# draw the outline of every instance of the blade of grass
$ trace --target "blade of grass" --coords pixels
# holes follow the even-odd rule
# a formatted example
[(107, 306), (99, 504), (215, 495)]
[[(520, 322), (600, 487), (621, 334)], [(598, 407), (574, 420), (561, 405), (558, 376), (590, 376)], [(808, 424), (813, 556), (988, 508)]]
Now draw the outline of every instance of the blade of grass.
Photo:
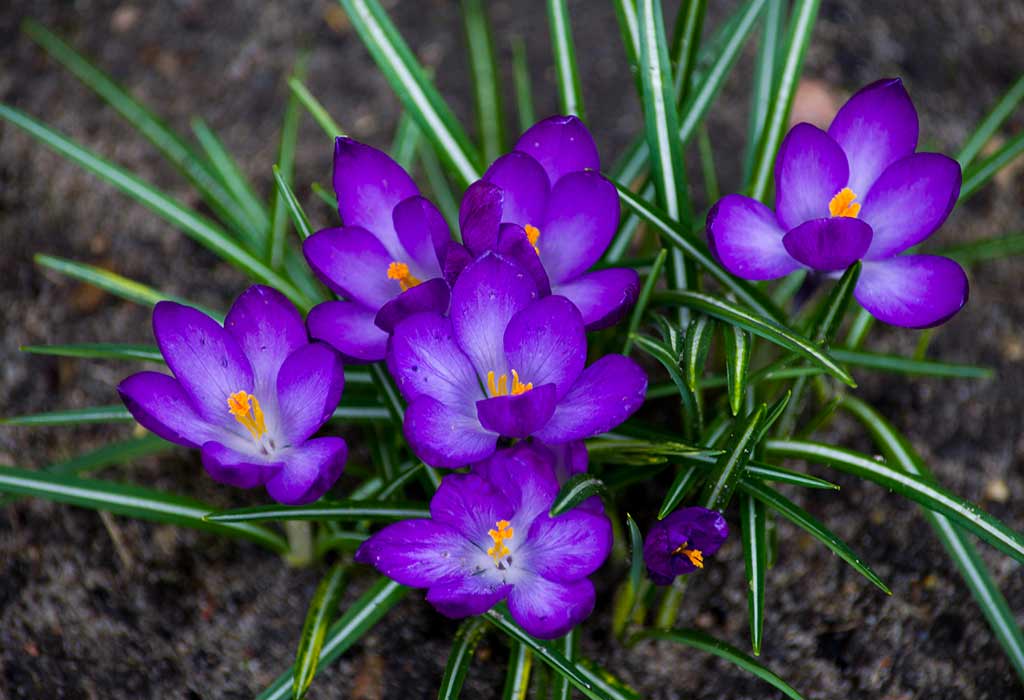
[(658, 281), (663, 266), (667, 256), (667, 250), (661, 249), (652, 264), (648, 275), (640, 292), (636, 303), (631, 314), (627, 330), (627, 337), (621, 354), (628, 355), (632, 348), (632, 337), (638, 329), (653, 290)]
[(52, 345), (22, 346), (18, 349), (23, 352), (40, 355), (94, 359), (126, 360), (137, 361), (164, 362), (162, 354), (156, 346), (139, 344), (88, 343), (86, 344)]
[(780, 48), (783, 42), (783, 33), (786, 4), (784, 0), (767, 0), (764, 18), (761, 24), (760, 43), (755, 65), (753, 89), (751, 95), (751, 103), (743, 165), (743, 182), (749, 181), (756, 149), (761, 140), (771, 103), (771, 97), (774, 91), (779, 60)]
[[(25, 426), (45, 426), (72, 425), (84, 423), (130, 422), (134, 419), (123, 405), (109, 405), (63, 410), (4, 418), (0, 419), (0, 425)], [(332, 419), (373, 422), (391, 421), (391, 417), (387, 410), (375, 404), (358, 403), (354, 401), (346, 401), (347, 405), (337, 408), (332, 415)]]
[(554, 58), (558, 90), (559, 108), (562, 114), (573, 115), (584, 118), (582, 94), (569, 13), (566, 0), (547, 0), (547, 11)]
[(757, 410), (741, 423), (737, 423), (726, 442), (726, 451), (720, 455), (710, 473), (698, 500), (706, 509), (724, 511), (731, 499), (732, 495), (740, 480), (756, 446), (754, 441), (757, 436), (767, 408), (763, 403)]
[(331, 567), (322, 579), (315, 592), (307, 612), (296, 655), (295, 667), (296, 671), (292, 684), (292, 697), (296, 700), (301, 700), (305, 695), (318, 669), (319, 661), (329, 624), (340, 602), (341, 595), (345, 588), (347, 568), (344, 564), (338, 563)]
[(206, 521), (216, 523), (228, 523), (293, 520), (360, 520), (385, 522), (412, 519), (425, 519), (430, 517), (429, 508), (417, 503), (404, 503), (395, 501), (383, 502), (359, 500), (335, 501), (322, 500), (313, 505), (303, 506), (268, 505), (220, 511), (206, 511), (203, 517)]
[(830, 349), (830, 355), (836, 360), (847, 365), (906, 375), (944, 377), (971, 379), (988, 379), (994, 376), (993, 369), (984, 367), (914, 359), (900, 356), (839, 348)]
[(704, 369), (706, 360), (714, 333), (715, 321), (705, 314), (699, 314), (688, 324), (684, 342), (683, 360), (685, 367), (684, 371), (686, 383), (692, 392), (696, 393), (698, 389), (699, 379)]
[(487, 629), (486, 621), (480, 617), (471, 617), (460, 625), (454, 636), (438, 694), (438, 700), (455, 700), (460, 697), (462, 686), (473, 659), (476, 647)]
[(675, 69), (673, 76), (674, 89), (679, 103), (683, 103), (687, 96), (695, 66), (706, 10), (706, 0), (693, 0), (684, 5), (679, 11), (673, 33), (670, 52)]
[(258, 223), (260, 231), (268, 230), (270, 223), (269, 215), (264, 205), (256, 195), (249, 180), (242, 171), (237, 162), (217, 136), (202, 119), (197, 117), (191, 121), (192, 131), (205, 153), (214, 172), (233, 198), (244, 209), (246, 217)]
[[(569, 662), (574, 661), (576, 650), (576, 630), (572, 629), (565, 635), (554, 642), (556, 649), (562, 653)], [(552, 700), (571, 700), (572, 690), (572, 686), (566, 678), (563, 676), (557, 679), (551, 693)], [(516, 700), (525, 700), (525, 694)]]
[(421, 143), (418, 150), (421, 164), (426, 175), (434, 200), (448, 224), (456, 241), (461, 243), (461, 233), (458, 223), (458, 215), (459, 205), (434, 149), (425, 143)]
[(503, 700), (525, 700), (529, 689), (529, 684), (533, 663), (533, 655), (529, 647), (517, 641), (512, 641), (505, 683), (502, 695)]
[(314, 232), (308, 218), (287, 181), (277, 165), (273, 165), (273, 172), (277, 193), (275, 208), (276, 213), (279, 205), (283, 205), (283, 209), (287, 211), (298, 233), (303, 240), (310, 237)]
[(740, 508), (741, 530), (745, 564), (745, 572), (748, 588), (748, 613), (750, 624), (751, 645), (754, 654), (759, 656), (763, 635), (765, 588), (765, 573), (767, 569), (768, 551), (766, 528), (765, 507), (761, 502), (745, 493), (740, 493)]
[(520, 132), (524, 132), (536, 122), (535, 110), (533, 100), (533, 90), (529, 70), (525, 45), (522, 37), (517, 36), (512, 39), (513, 63), (513, 74), (517, 113)]
[[(642, 96), (642, 89), (640, 79), (639, 59), (640, 55), (639, 36), (636, 2), (632, 0), (613, 0), (617, 20), (629, 68), (637, 84), (637, 94)], [(621, 170), (616, 170), (619, 176), (626, 180), (632, 180), (632, 176), (624, 177)]]
[(753, 342), (749, 333), (730, 324), (724, 324), (722, 328), (726, 363), (727, 389), (730, 409), (734, 416), (738, 415), (742, 409), (747, 390), (747, 383)]
[(328, 138), (332, 140), (340, 136), (344, 136), (345, 132), (308, 88), (300, 77), (294, 75), (288, 78), (287, 83), (292, 94), (306, 110), (323, 131)]
[(1024, 254), (1024, 232), (1020, 232), (998, 237), (979, 240), (957, 246), (941, 249), (937, 254), (953, 258), (966, 267), (972, 266), (979, 262)]
[(603, 482), (592, 474), (582, 473), (573, 476), (561, 487), (555, 499), (552, 503), (549, 513), (550, 517), (556, 517), (574, 508), (585, 500), (593, 496), (607, 496), (607, 490)]
[(705, 123), (701, 123), (698, 127), (698, 138), (697, 143), (704, 186), (705, 200), (709, 202), (717, 202), (720, 196), (717, 172), (714, 159), (714, 151), (711, 143), (708, 129)]
[(990, 156), (965, 172), (963, 184), (960, 193), (959, 202), (963, 202), (989, 181), (995, 175), (1024, 152), (1024, 132), (1021, 132), (1011, 139)]
[(812, 329), (811, 337), (816, 343), (826, 346), (831, 344), (844, 318), (852, 297), (862, 267), (861, 262), (857, 261), (848, 268), (812, 316), (808, 327)]
[(415, 121), (406, 112), (402, 112), (397, 124), (391, 148), (391, 155), (407, 172), (412, 170), (421, 139), (421, 135)]
[(1022, 75), (1010, 88), (988, 114), (978, 125), (966, 142), (957, 157), (962, 169), (966, 171), (981, 151), (984, 146), (1016, 108), (1019, 103), (1024, 99), (1024, 75)]
[[(277, 158), (274, 168), (275, 180), (279, 177), (290, 186), (294, 173), (295, 151), (297, 142), (300, 111), (300, 103), (296, 94), (292, 92), (287, 102), (282, 121)], [(284, 259), (289, 218), (288, 206), (279, 188), (275, 187), (272, 197), (270, 233), (264, 255), (264, 259), (270, 269), (280, 270)], [(301, 79), (305, 69), (305, 60), (301, 59), (295, 69), (296, 75)]]
[(675, 478), (665, 494), (657, 515), (658, 520), (662, 520), (675, 510), (682, 501), (698, 483), (700, 479), (706, 477), (707, 469), (692, 466), (679, 468)]
[(498, 85), (498, 70), (494, 53), (493, 31), (487, 15), (483, 0), (462, 0), (462, 12), (468, 49), (481, 151), (485, 162), (490, 163), (505, 151), (504, 117)]

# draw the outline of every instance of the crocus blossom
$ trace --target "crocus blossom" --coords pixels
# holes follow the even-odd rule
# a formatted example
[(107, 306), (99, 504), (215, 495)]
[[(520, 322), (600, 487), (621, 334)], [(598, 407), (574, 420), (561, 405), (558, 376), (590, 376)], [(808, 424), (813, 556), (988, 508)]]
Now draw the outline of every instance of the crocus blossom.
[(486, 253), (463, 270), (452, 291), (450, 319), (432, 311), (409, 316), (397, 325), (388, 348), (387, 365), (409, 405), (404, 422), (404, 433), (414, 452), (430, 466), (459, 467), (484, 459), (494, 453), (499, 437), (536, 439), (554, 445), (587, 438), (614, 428), (640, 407), (646, 391), (647, 377), (635, 362), (621, 355), (607, 355), (585, 368), (587, 346), (583, 321), (578, 309), (567, 298), (556, 295), (540, 298), (534, 279), (517, 265), (494, 253)]
[(308, 324), (311, 335), (332, 345), (346, 357), (357, 362), (379, 361), (384, 358), (388, 334), (400, 318), (411, 312), (425, 310), (446, 311), (449, 299), (449, 287), (443, 278), (442, 265), (450, 237), (446, 222), (433, 204), (420, 195), (418, 188), (405, 170), (382, 151), (341, 136), (335, 143), (333, 180), (343, 227), (321, 230), (305, 241), (302, 248), (308, 263), (322, 281), (346, 301), (328, 301), (317, 306), (309, 313)]
[(727, 538), (729, 532), (727, 523), (721, 513), (701, 507), (690, 507), (675, 511), (653, 525), (644, 541), (643, 554), (649, 577), (656, 585), (669, 585), (676, 576), (688, 574), (704, 567), (706, 558), (715, 554)]
[(450, 474), (443, 479), (430, 504), (430, 519), (407, 520), (389, 525), (365, 541), (356, 552), (356, 561), (372, 565), (401, 584), (427, 589), (426, 599), (442, 614), (456, 618), (480, 614), (506, 598), (512, 617), (531, 635), (548, 639), (562, 636), (591, 613), (595, 599), (594, 586), (587, 577), (603, 563), (610, 551), (613, 536), (608, 518), (599, 512), (577, 508), (553, 518), (548, 513), (559, 489), (552, 463), (543, 452), (525, 447), (500, 450), (466, 474)]
[(553, 116), (534, 125), (523, 134), (511, 152), (498, 158), (488, 169), (481, 180), (469, 187), (460, 207), (460, 226), (466, 246), (474, 257), (487, 250), (498, 251), (522, 265), (536, 279), (542, 295), (548, 292), (568, 298), (580, 309), (588, 330), (611, 326), (627, 312), (637, 298), (639, 285), (637, 271), (625, 268), (586, 272), (604, 253), (616, 231), (621, 213), (616, 187), (599, 173), (600, 164), (595, 143), (583, 123), (574, 116)]
[(224, 326), (194, 308), (167, 301), (158, 302), (153, 312), (153, 332), (163, 357), (174, 376), (152, 371), (139, 372), (125, 379), (117, 389), (129, 411), (142, 426), (171, 442), (200, 450), (204, 467), (215, 480), (244, 489), (264, 484), (271, 497), (284, 504), (303, 504), (317, 499), (336, 482), (342, 471), (347, 454), (346, 442), (338, 437), (310, 438), (330, 418), (341, 397), (344, 380), (342, 362), (338, 353), (323, 343), (309, 341), (301, 315), (281, 293), (264, 286), (252, 286), (237, 299), (227, 315)]
[(800, 268), (835, 274), (859, 259), (864, 263), (854, 294), (860, 304), (876, 318), (897, 326), (926, 327), (945, 322), (967, 302), (968, 282), (963, 269), (951, 259), (931, 255), (901, 254), (929, 237), (946, 219), (960, 195), (961, 171), (957, 161), (937, 153), (915, 153), (918, 139), (918, 118), (913, 104), (899, 79), (875, 81), (858, 92), (839, 110), (827, 133), (805, 122), (792, 128), (781, 145), (775, 164), (775, 212), (754, 199), (734, 194), (721, 199), (708, 214), (707, 234), (714, 254), (731, 273), (750, 280), (776, 279)]

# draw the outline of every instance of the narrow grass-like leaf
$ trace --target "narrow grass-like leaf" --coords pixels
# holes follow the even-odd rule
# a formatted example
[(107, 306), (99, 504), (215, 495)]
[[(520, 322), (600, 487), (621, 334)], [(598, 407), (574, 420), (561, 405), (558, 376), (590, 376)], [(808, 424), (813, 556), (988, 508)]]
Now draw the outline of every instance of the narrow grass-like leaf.
[(782, 692), (788, 697), (794, 700), (803, 700), (801, 695), (777, 675), (751, 657), (728, 644), (698, 630), (680, 628), (671, 630), (650, 630), (639, 633), (631, 640), (631, 644), (645, 640), (662, 640), (680, 643), (717, 656), (758, 677)]
[(504, 118), (499, 87), (498, 70), (494, 53), (493, 32), (486, 13), (484, 0), (462, 0), (462, 12), (468, 49), (481, 151), (485, 162), (490, 163), (504, 152)]
[(502, 694), (503, 700), (526, 700), (533, 663), (533, 654), (529, 647), (519, 641), (512, 641), (504, 688)]
[(767, 411), (764, 419), (754, 440), (755, 444), (760, 444), (772, 427), (780, 418), (787, 408), (792, 396), (792, 391), (788, 390), (778, 399), (777, 399)]
[(861, 262), (856, 260), (844, 273), (813, 315), (809, 326), (812, 330), (811, 335), (814, 342), (824, 345), (830, 345), (839, 329), (848, 307), (861, 270)]
[[(569, 661), (574, 661), (576, 652), (576, 631), (574, 627), (565, 635), (559, 639), (555, 640), (554, 644), (557, 650), (561, 652)], [(563, 675), (557, 679), (551, 692), (551, 700), (571, 700), (572, 692), (572, 685)], [(522, 697), (516, 700), (525, 700), (525, 693)]]
[(237, 162), (217, 136), (203, 120), (197, 117), (192, 120), (191, 127), (193, 132), (204, 151), (215, 173), (236, 202), (244, 209), (247, 217), (258, 224), (260, 232), (269, 229), (270, 222), (269, 215), (263, 203), (255, 193), (249, 180), (242, 171)]
[(324, 132), (327, 137), (332, 140), (339, 136), (344, 136), (345, 132), (298, 76), (291, 76), (288, 80), (288, 85), (292, 94), (307, 111)]
[(651, 295), (660, 277), (661, 271), (668, 253), (666, 249), (661, 249), (652, 264), (647, 277), (641, 289), (636, 303), (631, 313), (627, 329), (627, 337), (621, 354), (628, 355), (632, 348), (632, 336), (638, 329)]
[(955, 259), (962, 265), (969, 267), (986, 260), (997, 259), (1024, 254), (1024, 233), (1018, 232), (998, 237), (984, 239), (952, 247), (941, 249), (936, 253)]
[(407, 172), (412, 170), (421, 138), (421, 134), (415, 120), (403, 111), (397, 124), (391, 147), (391, 155)]
[(621, 440), (617, 439), (606, 440), (598, 439), (586, 442), (590, 461), (594, 463), (632, 464), (638, 465), (663, 463), (673, 458), (692, 455), (718, 455), (716, 451), (690, 445), (676, 441)]
[[(961, 529), (944, 517), (924, 508), (924, 514), (941, 542), (958, 568), (973, 596), (1020, 678), (1024, 681), (1024, 634), (1007, 602), (974, 546)], [(902, 435), (872, 407), (854, 397), (846, 396), (843, 400), (843, 407), (866, 426), (888, 461), (906, 472), (933, 482), (935, 478), (916, 451)]]
[(521, 37), (517, 36), (512, 39), (513, 63), (513, 74), (516, 102), (516, 110), (520, 132), (524, 132), (535, 123), (536, 119), (533, 98), (533, 88), (530, 76), (525, 43)]
[[(300, 112), (300, 103), (296, 94), (292, 92), (287, 102), (282, 120), (276, 164), (274, 168), (275, 180), (279, 178), (290, 185), (294, 172), (295, 152), (298, 134), (298, 127)], [(269, 268), (276, 270), (282, 268), (286, 247), (286, 236), (290, 217), (288, 203), (279, 188), (275, 187), (272, 197), (271, 218), (271, 226), (264, 258)], [(301, 61), (296, 70), (300, 77), (305, 68)]]
[(364, 44), (406, 109), (417, 121), (423, 134), (432, 141), (435, 151), (449, 166), (462, 188), (480, 178), (480, 157), (459, 123), (377, 0), (339, 0)]
[(318, 669), (319, 660), (330, 622), (339, 604), (341, 595), (345, 587), (347, 570), (345, 564), (339, 563), (331, 567), (318, 586), (308, 609), (301, 634), (295, 662), (295, 674), (292, 685), (292, 696), (294, 700), (302, 700)]
[(857, 349), (862, 345), (866, 338), (875, 321), (874, 317), (864, 309), (858, 309), (850, 326), (845, 342), (846, 347), (850, 349)]
[(730, 324), (724, 324), (722, 328), (725, 353), (727, 384), (730, 410), (734, 416), (739, 414), (742, 408), (747, 388), (747, 382), (753, 341), (749, 333)]
[(680, 357), (663, 344), (645, 336), (635, 335), (631, 337), (634, 344), (640, 349), (654, 357), (666, 370), (677, 387), (684, 411), (685, 425), (684, 438), (693, 440), (699, 432), (701, 420), (700, 406), (694, 393), (689, 390), (682, 376), (680, 366)]
[(204, 521), (203, 516), (211, 507), (194, 500), (132, 485), (22, 469), (14, 467), (0, 467), (0, 492), (33, 497), (155, 522), (160, 522), (213, 532), (217, 534), (251, 540), (277, 553), (285, 553), (288, 549), (287, 542), (277, 534), (263, 527), (249, 523), (215, 523)]
[(558, 516), (574, 508), (585, 500), (593, 496), (607, 496), (607, 490), (603, 482), (592, 474), (582, 473), (573, 476), (561, 487), (555, 499), (552, 503), (549, 514), (552, 518)]
[(804, 58), (818, 13), (820, 0), (795, 0), (792, 11), (790, 27), (787, 33), (785, 53), (755, 159), (748, 191), (752, 198), (765, 201), (771, 182), (775, 157), (788, 121), (793, 99), (802, 68)]
[(457, 242), (461, 242), (461, 234), (458, 215), (459, 204), (434, 149), (428, 143), (421, 143), (418, 150), (419, 157), (433, 196), (433, 200), (437, 205), (448, 224), (454, 238)]
[(763, 633), (765, 590), (765, 577), (768, 559), (768, 547), (766, 529), (765, 507), (761, 502), (745, 493), (740, 493), (740, 508), (741, 530), (745, 564), (745, 571), (748, 588), (748, 611), (752, 649), (755, 655), (760, 655)]
[(19, 426), (58, 426), (97, 423), (128, 422), (133, 420), (127, 409), (119, 405), (80, 408), (9, 417), (0, 419), (0, 425)]
[(1024, 536), (1016, 532), (972, 503), (961, 499), (923, 478), (906, 473), (857, 452), (819, 443), (806, 441), (769, 440), (764, 443), (766, 453), (826, 464), (834, 468), (874, 482), (947, 517), (1018, 561), (1024, 563)]
[(1007, 118), (1011, 115), (1018, 105), (1024, 98), (1024, 75), (1022, 75), (1010, 88), (988, 114), (978, 125), (966, 142), (957, 157), (962, 169), (966, 171), (985, 145)]
[[(839, 486), (831, 482), (810, 475), (754, 460), (749, 460), (745, 469), (743, 480), (754, 479), (765, 481), (789, 484), (806, 488), (829, 490), (839, 490)], [(678, 461), (695, 465), (707, 472), (716, 464), (716, 457), (706, 453), (695, 453), (678, 456)]]
[(628, 65), (638, 83), (637, 88), (639, 94), (643, 94), (639, 82), (639, 61), (640, 55), (639, 32), (636, 3), (632, 0), (613, 0), (613, 3), (626, 56)]
[(778, 492), (754, 480), (746, 480), (739, 486), (743, 492), (764, 503), (821, 542), (838, 556), (845, 561), (877, 587), (888, 595), (893, 593), (864, 561), (853, 552), (848, 545), (814, 517)]
[(327, 192), (325, 188), (317, 182), (313, 182), (311, 185), (311, 189), (314, 194), (332, 210), (336, 211), (338, 207), (338, 203), (334, 194)]
[(473, 659), (476, 647), (487, 629), (486, 621), (480, 617), (473, 617), (464, 621), (459, 627), (454, 636), (438, 694), (439, 700), (455, 700), (460, 697), (462, 686)]
[(689, 323), (685, 334), (683, 359), (686, 385), (696, 394), (698, 387), (698, 381), (703, 371), (714, 333), (715, 321), (711, 318), (703, 314), (697, 314)]
[(277, 200), (287, 211), (296, 229), (303, 240), (310, 237), (314, 232), (308, 218), (286, 179), (280, 170), (279, 165), (273, 165), (273, 173), (277, 191)]
[(314, 546), (315, 558), (323, 558), (328, 551), (338, 550), (346, 552), (353, 552), (365, 541), (369, 538), (369, 534), (363, 531), (343, 530), (335, 530), (323, 534), (316, 539)]
[(706, 124), (702, 123), (698, 128), (698, 134), (697, 143), (704, 186), (705, 201), (716, 202), (720, 197), (720, 192), (716, 167), (714, 159), (714, 151), (710, 139), (710, 135)]
[(401, 425), (404, 418), (404, 406), (397, 389), (382, 363), (374, 363), (369, 366), (370, 375), (378, 392), (391, 419), (397, 425)]
[(747, 463), (750, 459), (756, 446), (755, 439), (759, 433), (759, 428), (766, 411), (766, 407), (763, 403), (757, 410), (744, 421), (736, 424), (726, 442), (726, 451), (720, 456), (711, 472), (698, 500), (706, 508), (723, 512), (730, 501), (733, 492), (740, 481)]
[(822, 350), (814, 343), (803, 336), (768, 318), (761, 318), (740, 307), (712, 296), (695, 292), (679, 291), (666, 291), (655, 296), (657, 300), (669, 303), (685, 304), (693, 308), (732, 324), (739, 326), (782, 347), (792, 351), (820, 366), (827, 372), (849, 386), (855, 387), (856, 383), (846, 370), (837, 363), (834, 358)]
[(627, 527), (630, 539), (630, 568), (629, 581), (634, 597), (640, 589), (643, 579), (643, 574), (645, 566), (643, 556), (643, 538), (639, 528), (631, 515), (627, 513), (626, 515)]
[(163, 357), (158, 348), (152, 345), (136, 344), (93, 343), (83, 344), (21, 346), (20, 351), (33, 354), (66, 357), (119, 360), (163, 362)]
[(570, 114), (584, 118), (582, 93), (569, 13), (566, 0), (547, 0), (547, 10), (553, 53), (555, 61), (556, 80), (558, 88), (559, 107), (562, 114)]
[(755, 65), (753, 87), (751, 94), (751, 103), (743, 165), (743, 182), (748, 181), (752, 167), (756, 149), (761, 139), (770, 107), (779, 61), (779, 50), (782, 43), (786, 4), (785, 0), (767, 0), (764, 17), (761, 26), (760, 43)]
[(677, 471), (676, 476), (665, 495), (656, 517), (661, 520), (674, 511), (682, 501), (698, 483), (700, 479), (706, 476), (707, 470), (692, 466), (682, 467)]
[(1008, 165), (1024, 152), (1024, 130), (1006, 143), (991, 155), (965, 172), (958, 202), (962, 202), (968, 198), (984, 185), (1002, 169)]
[(781, 280), (771, 294), (772, 301), (780, 308), (786, 308), (790, 301), (804, 285), (808, 275), (808, 270), (798, 270), (791, 273)]
[(322, 500), (314, 504), (305, 506), (265, 505), (222, 511), (205, 511), (204, 518), (207, 522), (228, 523), (266, 521), (307, 520), (362, 520), (382, 522), (430, 517), (429, 510), (425, 505), (416, 503), (405, 503), (394, 501), (384, 502), (360, 500), (330, 501)]
[(833, 348), (829, 352), (834, 359), (844, 364), (886, 372), (908, 375), (961, 378), (968, 379), (987, 379), (994, 376), (993, 369), (985, 367), (914, 359), (900, 356), (839, 348)]
[(674, 88), (678, 102), (683, 103), (686, 98), (696, 64), (697, 50), (699, 46), (707, 4), (706, 0), (693, 0), (684, 5), (679, 11), (673, 32), (670, 53), (675, 68), (673, 76)]
[[(380, 577), (358, 600), (353, 603), (337, 622), (329, 628), (319, 657), (318, 667), (323, 668), (335, 660), (353, 645), (402, 599), (409, 589), (385, 577)], [(293, 682), (294, 666), (280, 676), (258, 696), (256, 700), (285, 700), (289, 697)]]

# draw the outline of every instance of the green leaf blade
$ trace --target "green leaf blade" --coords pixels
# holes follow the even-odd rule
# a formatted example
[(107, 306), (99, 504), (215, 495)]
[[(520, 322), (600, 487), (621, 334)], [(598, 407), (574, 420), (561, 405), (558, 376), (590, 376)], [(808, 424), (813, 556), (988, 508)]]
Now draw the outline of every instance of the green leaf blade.
[(294, 700), (300, 700), (304, 697), (316, 674), (328, 627), (334, 612), (337, 608), (346, 582), (346, 566), (339, 563), (334, 565), (322, 579), (315, 592), (306, 615), (296, 655), (295, 667), (296, 671), (292, 685), (292, 696)]

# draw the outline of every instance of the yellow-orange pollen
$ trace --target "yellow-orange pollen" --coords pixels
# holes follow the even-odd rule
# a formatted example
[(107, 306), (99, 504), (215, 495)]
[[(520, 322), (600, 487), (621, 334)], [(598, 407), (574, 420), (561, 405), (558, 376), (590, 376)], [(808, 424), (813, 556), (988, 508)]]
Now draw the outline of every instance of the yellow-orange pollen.
[(412, 275), (407, 264), (398, 261), (394, 261), (389, 264), (387, 271), (387, 278), (398, 281), (402, 292), (421, 284), (420, 280)]
[(829, 212), (831, 217), (846, 217), (857, 218), (861, 207), (859, 203), (854, 202), (857, 196), (849, 187), (841, 189), (829, 202)]
[(254, 440), (258, 441), (267, 431), (264, 415), (255, 396), (244, 391), (239, 391), (229, 396), (227, 400), (230, 412), (240, 424), (244, 426), (251, 434)]
[(687, 548), (688, 542), (684, 542), (671, 553), (674, 555), (682, 555), (687, 556), (693, 565), (698, 568), (704, 568), (702, 551), (698, 549), (691, 549)]
[(496, 522), (496, 529), (490, 529), (488, 532), (493, 542), (493, 546), (486, 551), (494, 560), (496, 564), (511, 553), (505, 542), (513, 537), (514, 529), (510, 526), (510, 522), (506, 520), (500, 520)]
[(533, 382), (524, 384), (520, 380), (517, 371), (511, 369), (512, 379), (511, 391), (508, 386), (508, 377), (505, 373), (496, 379), (495, 371), (489, 371), (487, 377), (487, 385), (490, 397), (504, 396), (508, 395), (517, 396), (533, 389)]
[(540, 230), (536, 227), (528, 224), (523, 227), (528, 240), (533, 247), (538, 256), (540, 253), (537, 243), (540, 236)]

